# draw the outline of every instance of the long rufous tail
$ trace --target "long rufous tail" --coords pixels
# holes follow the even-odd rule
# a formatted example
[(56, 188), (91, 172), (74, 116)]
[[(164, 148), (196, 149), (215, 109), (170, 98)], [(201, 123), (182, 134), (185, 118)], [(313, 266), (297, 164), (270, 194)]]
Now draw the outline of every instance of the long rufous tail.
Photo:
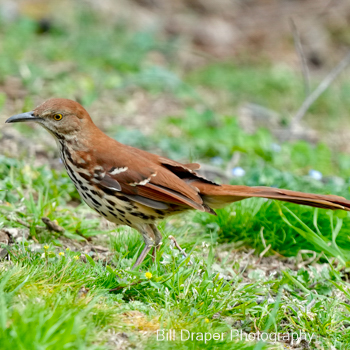
[(269, 187), (255, 187), (232, 185), (224, 185), (218, 186), (196, 182), (195, 185), (199, 190), (205, 204), (212, 208), (220, 208), (230, 203), (253, 197), (257, 197), (271, 199), (299, 204), (327, 209), (338, 210), (336, 209), (350, 211), (350, 201), (342, 197), (334, 195), (323, 195), (306, 193), (288, 190)]

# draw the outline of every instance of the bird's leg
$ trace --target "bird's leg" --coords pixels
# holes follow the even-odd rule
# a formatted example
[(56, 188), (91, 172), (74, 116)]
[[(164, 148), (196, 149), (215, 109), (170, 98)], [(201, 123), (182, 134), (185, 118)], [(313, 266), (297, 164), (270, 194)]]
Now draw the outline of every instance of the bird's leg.
[(141, 264), (147, 255), (150, 250), (151, 250), (152, 246), (153, 245), (148, 246), (147, 244), (139, 256), (136, 261), (132, 268), (133, 269), (134, 269)]
[(151, 249), (151, 248), (155, 246), (156, 239), (156, 235), (153, 230), (152, 225), (146, 224), (141, 226), (135, 227), (141, 234), (143, 237), (145, 244), (145, 246), (132, 268), (133, 269), (134, 269), (141, 264)]
[(154, 262), (156, 259), (156, 254), (157, 250), (159, 250), (162, 243), (162, 236), (156, 225), (152, 224), (150, 225), (152, 229), (155, 236), (155, 243), (152, 254), (153, 256), (152, 258)]
[(184, 257), (185, 259), (187, 256), (187, 254), (185, 252), (180, 246), (177, 242), (175, 238), (174, 237), (170, 235), (168, 238), (173, 242), (175, 247), (179, 250)]

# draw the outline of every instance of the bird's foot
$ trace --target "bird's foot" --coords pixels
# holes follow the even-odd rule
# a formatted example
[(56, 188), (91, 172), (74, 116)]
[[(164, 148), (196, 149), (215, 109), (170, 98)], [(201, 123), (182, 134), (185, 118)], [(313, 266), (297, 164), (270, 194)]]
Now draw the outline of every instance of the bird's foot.
[(132, 268), (133, 269), (134, 269), (140, 265), (143, 261), (151, 249), (152, 247), (152, 245), (146, 245), (145, 248), (144, 248), (139, 256), (136, 261)]

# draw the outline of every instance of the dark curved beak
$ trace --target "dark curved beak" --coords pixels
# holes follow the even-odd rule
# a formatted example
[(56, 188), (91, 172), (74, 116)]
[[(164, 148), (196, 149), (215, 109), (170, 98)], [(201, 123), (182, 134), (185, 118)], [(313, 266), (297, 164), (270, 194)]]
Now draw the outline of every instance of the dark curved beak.
[(26, 122), (29, 121), (37, 121), (41, 119), (42, 118), (36, 117), (34, 116), (34, 112), (32, 111), (29, 112), (24, 113), (16, 115), (15, 115), (6, 120), (5, 123)]

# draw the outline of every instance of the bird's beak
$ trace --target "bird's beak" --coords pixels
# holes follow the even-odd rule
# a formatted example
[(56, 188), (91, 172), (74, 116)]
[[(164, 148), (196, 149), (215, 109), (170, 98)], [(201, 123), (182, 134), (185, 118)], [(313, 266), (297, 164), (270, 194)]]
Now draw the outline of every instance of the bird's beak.
[(32, 111), (24, 113), (16, 115), (15, 115), (6, 120), (5, 124), (6, 123), (24, 122), (31, 121), (37, 121), (41, 119), (42, 118), (36, 117), (34, 116), (34, 112)]

